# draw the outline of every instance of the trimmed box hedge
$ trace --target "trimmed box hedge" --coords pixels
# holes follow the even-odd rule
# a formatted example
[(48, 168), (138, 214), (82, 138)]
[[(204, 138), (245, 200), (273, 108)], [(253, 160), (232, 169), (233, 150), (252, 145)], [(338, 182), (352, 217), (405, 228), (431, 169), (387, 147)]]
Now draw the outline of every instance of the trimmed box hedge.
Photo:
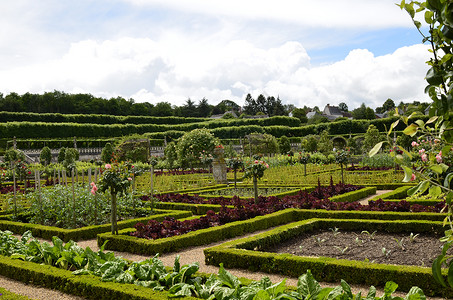
[(345, 219), (328, 220), (320, 219), (310, 219), (282, 226), (255, 236), (224, 243), (204, 250), (206, 264), (217, 265), (222, 262), (225, 267), (258, 270), (268, 273), (276, 273), (296, 277), (310, 269), (313, 275), (319, 280), (330, 282), (336, 282), (340, 277), (351, 284), (362, 284), (380, 286), (384, 286), (387, 281), (395, 281), (403, 291), (407, 291), (414, 285), (420, 287), (426, 295), (440, 295), (446, 297), (453, 297), (453, 291), (445, 288), (435, 282), (430, 268), (424, 267), (389, 265), (322, 257), (318, 258), (302, 257), (290, 254), (281, 254), (256, 251), (281, 243), (304, 232), (309, 232), (316, 229), (326, 229), (330, 227), (337, 227), (343, 230), (358, 230), (398, 232), (443, 232), (442, 222), (399, 220), (392, 221)]
[(412, 189), (413, 185), (411, 186), (401, 186), (397, 188), (390, 192), (385, 193), (381, 195), (379, 195), (371, 199), (375, 201), (379, 199), (385, 200), (388, 199), (403, 199), (407, 197), (407, 192), (411, 187)]
[[(51, 240), (54, 235), (66, 242), (70, 240), (77, 241), (95, 238), (97, 234), (109, 231), (111, 230), (111, 224), (93, 225), (75, 229), (65, 229), (52, 226), (47, 226), (38, 224), (26, 223), (4, 220), (0, 220), (0, 230), (8, 230), (17, 234), (23, 234), (25, 231), (30, 230), (34, 237), (39, 237), (44, 239)], [(192, 213), (187, 211), (169, 211), (161, 210), (155, 215), (133, 219), (126, 220), (118, 222), (118, 229), (129, 228), (139, 222), (146, 222), (151, 219), (162, 221), (165, 217), (184, 218), (192, 215)]]
[(151, 240), (130, 236), (129, 233), (135, 231), (135, 228), (122, 229), (117, 236), (109, 233), (98, 234), (97, 239), (98, 245), (102, 245), (106, 240), (110, 241), (106, 244), (105, 249), (134, 253), (138, 254), (153, 255), (157, 253), (167, 253), (194, 246), (206, 245), (215, 242), (257, 231), (280, 225), (285, 224), (294, 220), (294, 214), (295, 210), (289, 209), (262, 216), (258, 216), (251, 219), (229, 223), (219, 226), (193, 231), (182, 235), (159, 239)]
[[(129, 284), (123, 284), (111, 282), (103, 282), (100, 277), (89, 275), (73, 275), (71, 271), (61, 269), (51, 266), (38, 264), (2, 256), (0, 256), (0, 275), (5, 276), (9, 278), (27, 283), (31, 283), (48, 288), (58, 290), (62, 292), (95, 300), (109, 300), (114, 299), (123, 300), (142, 300), (149, 299), (164, 300), (168, 299), (166, 290), (162, 292), (154, 291), (150, 288)], [(199, 298), (188, 297), (178, 298), (179, 299), (195, 300)]]
[(350, 192), (331, 197), (329, 201), (338, 202), (354, 202), (364, 198), (370, 195), (376, 194), (376, 187), (365, 187), (365, 188)]
[(102, 245), (107, 240), (109, 240), (105, 249), (135, 253), (140, 254), (153, 255), (157, 253), (167, 253), (194, 246), (206, 245), (215, 242), (280, 225), (302, 220), (314, 218), (337, 219), (356, 219), (399, 220), (417, 220), (442, 222), (447, 214), (431, 213), (378, 212), (374, 211), (338, 211), (316, 210), (288, 209), (266, 215), (260, 216), (247, 220), (234, 222), (219, 226), (190, 232), (183, 235), (160, 239), (155, 240), (151, 240), (129, 236), (129, 233), (135, 231), (134, 227), (121, 230), (117, 236), (107, 232), (97, 236), (98, 245)]

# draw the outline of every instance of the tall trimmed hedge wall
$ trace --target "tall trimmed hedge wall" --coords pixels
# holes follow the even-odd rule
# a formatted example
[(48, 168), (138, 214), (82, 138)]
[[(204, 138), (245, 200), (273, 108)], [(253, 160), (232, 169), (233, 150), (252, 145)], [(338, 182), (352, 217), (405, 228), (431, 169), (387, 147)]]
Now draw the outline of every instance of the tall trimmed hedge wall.
[[(185, 132), (198, 128), (206, 128), (211, 129), (215, 136), (221, 139), (229, 139), (238, 138), (254, 132), (271, 134), (276, 137), (286, 136), (293, 137), (302, 137), (311, 134), (319, 134), (326, 129), (330, 135), (343, 134), (365, 133), (370, 124), (374, 124), (381, 132), (389, 128), (391, 123), (395, 121), (397, 117), (375, 120), (348, 120), (304, 126), (300, 126), (300, 121), (296, 118), (278, 116), (264, 119), (249, 119), (215, 120), (195, 123), (177, 124), (106, 124), (74, 123), (16, 122), (0, 123), (0, 136), (23, 138), (43, 138), (47, 137), (60, 138), (77, 136), (78, 137), (115, 137), (136, 134), (146, 134), (151, 138), (157, 139), (165, 137), (178, 138)], [(394, 130), (403, 130), (405, 125), (400, 123)]]

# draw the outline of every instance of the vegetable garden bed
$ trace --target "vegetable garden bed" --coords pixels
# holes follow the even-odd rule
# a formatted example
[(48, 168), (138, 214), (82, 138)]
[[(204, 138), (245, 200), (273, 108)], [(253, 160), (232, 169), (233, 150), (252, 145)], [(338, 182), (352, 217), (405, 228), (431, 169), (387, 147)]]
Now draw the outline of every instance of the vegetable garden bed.
[(283, 242), (304, 232), (311, 232), (316, 229), (325, 229), (337, 227), (343, 230), (366, 230), (370, 232), (377, 230), (396, 232), (416, 233), (425, 232), (434, 232), (439, 234), (443, 232), (442, 222), (402, 220), (407, 215), (400, 215), (398, 220), (392, 221), (348, 219), (312, 219), (300, 221), (279, 227), (264, 233), (251, 237), (229, 242), (213, 247), (204, 250), (206, 263), (214, 265), (222, 263), (229, 268), (243, 268), (251, 270), (258, 270), (269, 273), (276, 273), (294, 277), (310, 269), (316, 278), (329, 282), (336, 282), (340, 277), (350, 283), (383, 286), (385, 282), (391, 280), (397, 283), (403, 291), (408, 291), (416, 283), (428, 296), (440, 295), (444, 297), (452, 297), (453, 293), (435, 282), (431, 272), (431, 268), (423, 267), (387, 265), (360, 261), (352, 261), (323, 257), (317, 258), (296, 256), (291, 254), (279, 254), (259, 251)]

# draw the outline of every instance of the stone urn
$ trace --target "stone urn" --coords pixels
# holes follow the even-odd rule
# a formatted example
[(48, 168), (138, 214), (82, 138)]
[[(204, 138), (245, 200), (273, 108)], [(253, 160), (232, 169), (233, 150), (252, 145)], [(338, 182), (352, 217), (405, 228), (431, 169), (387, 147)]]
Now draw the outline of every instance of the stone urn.
[(212, 168), (213, 176), (217, 184), (226, 184), (228, 183), (227, 178), (227, 168), (226, 163), (224, 157), (224, 151), (223, 147), (216, 147), (214, 150), (214, 157), (212, 163)]

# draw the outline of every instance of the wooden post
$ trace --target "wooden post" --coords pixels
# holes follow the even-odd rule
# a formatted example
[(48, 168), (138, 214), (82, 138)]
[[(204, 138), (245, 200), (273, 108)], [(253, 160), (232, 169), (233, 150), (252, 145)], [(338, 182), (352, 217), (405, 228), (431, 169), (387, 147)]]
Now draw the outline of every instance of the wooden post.
[(14, 209), (14, 213), (17, 218), (17, 210), (16, 193), (16, 185), (15, 168), (13, 167), (13, 163), (11, 162), (13, 177), (13, 197)]
[(40, 206), (41, 215), (40, 220), (42, 225), (44, 222), (44, 215), (42, 199), (41, 189), (40, 178), (40, 174), (38, 170), (35, 172), (37, 173), (38, 185), (38, 194)]
[(75, 175), (74, 173), (74, 169), (71, 170), (72, 184), (72, 188), (73, 206), (73, 228), (77, 227), (76, 226), (76, 211), (75, 213), (76, 208), (75, 191), (75, 183), (74, 179)]

